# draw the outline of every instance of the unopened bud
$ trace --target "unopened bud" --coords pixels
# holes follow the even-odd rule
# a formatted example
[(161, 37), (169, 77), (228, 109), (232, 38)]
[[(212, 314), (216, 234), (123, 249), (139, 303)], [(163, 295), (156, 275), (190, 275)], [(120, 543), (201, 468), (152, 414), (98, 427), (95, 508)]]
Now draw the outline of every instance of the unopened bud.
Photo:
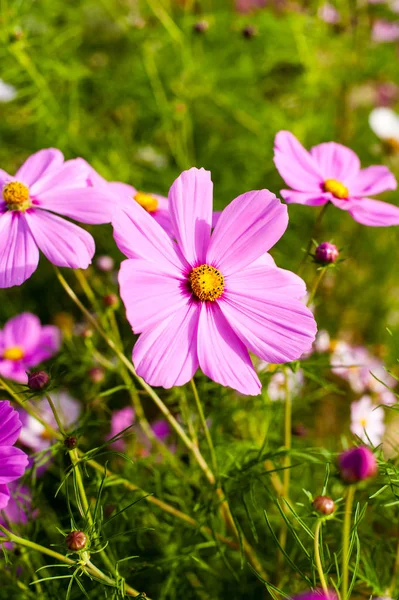
[(85, 549), (87, 542), (87, 538), (86, 534), (82, 531), (72, 531), (66, 536), (65, 540), (67, 548), (72, 551), (76, 552)]
[(103, 255), (105, 256), (99, 256), (96, 260), (96, 266), (100, 271), (107, 272), (111, 271), (114, 267), (114, 260), (109, 256)]
[(315, 253), (315, 257), (316, 261), (320, 263), (325, 265), (335, 263), (339, 256), (339, 251), (335, 245), (328, 242), (324, 242), (317, 246)]
[(247, 26), (243, 28), (242, 33), (243, 37), (247, 39), (253, 38), (253, 37), (257, 35), (257, 29), (255, 26), (251, 25), (247, 25)]
[(203, 33), (208, 30), (209, 26), (208, 22), (205, 20), (201, 20), (197, 22), (196, 22), (193, 27), (194, 31), (198, 33)]
[(64, 439), (64, 446), (65, 446), (67, 450), (72, 450), (77, 447), (78, 440), (76, 436), (69, 436)]
[(105, 374), (104, 370), (100, 367), (93, 367), (89, 370), (88, 375), (90, 379), (93, 383), (100, 383), (104, 380), (105, 376)]
[(368, 447), (364, 446), (350, 449), (342, 453), (339, 457), (339, 467), (341, 478), (345, 483), (355, 483), (373, 477), (377, 474), (378, 470), (377, 462), (374, 454)]
[(110, 307), (117, 307), (119, 303), (119, 301), (118, 296), (115, 294), (109, 294), (103, 297), (103, 302), (105, 306)]
[(330, 498), (326, 496), (319, 496), (314, 499), (312, 504), (314, 509), (319, 513), (327, 516), (332, 514), (335, 510), (335, 505), (334, 501)]
[(28, 377), (28, 386), (31, 390), (35, 391), (39, 391), (44, 389), (48, 385), (50, 378), (48, 374), (44, 371), (37, 371), (29, 374)]

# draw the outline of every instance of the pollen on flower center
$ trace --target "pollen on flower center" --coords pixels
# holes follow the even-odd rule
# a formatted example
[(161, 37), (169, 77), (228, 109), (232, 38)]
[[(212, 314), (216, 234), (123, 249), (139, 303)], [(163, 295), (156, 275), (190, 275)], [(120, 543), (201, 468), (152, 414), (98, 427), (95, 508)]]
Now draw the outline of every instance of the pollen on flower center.
[(23, 211), (30, 207), (29, 191), (28, 187), (21, 183), (16, 181), (12, 181), (5, 185), (3, 189), (3, 198), (7, 205), (10, 210), (16, 210)]
[(135, 201), (143, 207), (147, 212), (151, 213), (155, 212), (158, 208), (159, 203), (157, 199), (150, 195), (141, 192), (137, 192), (133, 197)]
[(11, 347), (3, 351), (2, 357), (3, 359), (13, 361), (17, 361), (21, 360), (24, 356), (24, 352), (22, 348), (18, 346), (14, 346), (16, 347)]
[(347, 199), (349, 194), (349, 190), (340, 182), (336, 180), (332, 179), (327, 179), (324, 183), (323, 187), (325, 192), (329, 192), (335, 197), (341, 199)]
[(367, 425), (367, 420), (364, 418), (360, 420), (360, 425), (365, 428)]
[(212, 266), (205, 264), (193, 268), (189, 275), (189, 280), (193, 294), (202, 301), (213, 301), (219, 298), (223, 294), (224, 288), (224, 277), (220, 272)]

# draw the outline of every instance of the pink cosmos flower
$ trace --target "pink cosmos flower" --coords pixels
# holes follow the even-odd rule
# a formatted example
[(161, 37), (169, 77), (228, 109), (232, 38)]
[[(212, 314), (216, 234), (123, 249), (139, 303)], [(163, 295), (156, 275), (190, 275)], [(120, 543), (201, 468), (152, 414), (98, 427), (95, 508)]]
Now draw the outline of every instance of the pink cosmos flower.
[(27, 371), (53, 356), (59, 350), (61, 343), (61, 332), (56, 326), (42, 326), (38, 317), (30, 313), (23, 313), (14, 317), (8, 321), (0, 332), (0, 374), (5, 377), (23, 384), (28, 384), (28, 376)]
[(383, 19), (379, 19), (374, 22), (372, 30), (372, 40), (377, 43), (392, 42), (399, 40), (399, 22), (393, 22)]
[[(129, 406), (123, 408), (113, 412), (111, 420), (111, 430), (106, 439), (110, 439), (116, 436), (126, 429), (132, 426), (135, 422), (135, 412), (133, 408)], [(165, 442), (170, 435), (170, 427), (167, 421), (163, 419), (160, 419), (152, 423), (151, 427), (156, 437), (161, 441)], [(138, 441), (141, 447), (140, 452), (141, 456), (148, 456), (151, 451), (151, 443), (148, 438), (139, 432), (137, 432)], [(121, 437), (121, 438), (113, 442), (112, 444), (115, 449), (121, 452), (125, 452), (128, 444), (129, 439)], [(126, 432), (129, 436), (131, 429)]]
[(4, 509), (8, 504), (10, 496), (8, 485), (22, 476), (28, 464), (28, 457), (21, 449), (13, 447), (18, 439), (21, 429), (21, 423), (17, 411), (11, 408), (9, 401), (0, 401), (0, 509)]
[(0, 200), (0, 289), (22, 284), (38, 267), (39, 250), (56, 266), (86, 269), (91, 262), (95, 249), (94, 240), (89, 233), (65, 219), (59, 218), (58, 214), (84, 223), (95, 224), (110, 222), (112, 211), (112, 199), (106, 191), (95, 191), (87, 186), (88, 170), (83, 161), (75, 160), (64, 161), (62, 153), (55, 149), (44, 149), (30, 156), (13, 177), (0, 169), (0, 183), (2, 190), (2, 196)]
[(323, 205), (330, 202), (340, 209), (347, 211), (359, 223), (371, 226), (399, 225), (399, 208), (388, 203), (369, 198), (369, 196), (388, 190), (394, 190), (397, 186), (395, 178), (386, 166), (372, 166), (361, 170), (359, 158), (353, 151), (346, 147), (333, 142), (319, 144), (307, 152), (293, 134), (287, 131), (280, 131), (275, 138), (275, 152), (274, 161), (278, 171), (291, 190), (281, 190), (281, 195), (287, 203), (297, 203), (312, 206)]
[(353, 434), (357, 435), (360, 439), (366, 443), (370, 441), (375, 446), (380, 444), (385, 431), (384, 418), (384, 410), (380, 407), (376, 407), (373, 403), (370, 397), (366, 395), (362, 397), (359, 401), (352, 402), (351, 407), (351, 424), (350, 429)]
[[(17, 524), (26, 525), (28, 521), (28, 515), (31, 511), (31, 497), (30, 490), (26, 487), (20, 485), (13, 481), (9, 486), (10, 497), (7, 505), (0, 513), (0, 524), (9, 529), (12, 524)], [(15, 544), (8, 542), (3, 542), (6, 549), (11, 550)], [(1, 543), (1, 538), (4, 534), (0, 533), (0, 545)]]
[(287, 210), (273, 194), (266, 190), (248, 192), (238, 197), (223, 211), (212, 235), (212, 182), (208, 171), (194, 168), (181, 173), (169, 191), (169, 215), (174, 234), (172, 240), (136, 202), (115, 212), (113, 220), (115, 241), (128, 259), (122, 263), (119, 278), (121, 293), (133, 331), (141, 335), (133, 350), (133, 361), (138, 373), (150, 384), (167, 388), (184, 384), (192, 378), (199, 366), (208, 377), (222, 385), (229, 386), (244, 394), (255, 395), (260, 393), (261, 385), (249, 356), (248, 349), (267, 362), (282, 363), (296, 359), (311, 346), (317, 330), (312, 313), (299, 301), (306, 293), (304, 282), (294, 274), (277, 268), (267, 252), (283, 234), (288, 224)]

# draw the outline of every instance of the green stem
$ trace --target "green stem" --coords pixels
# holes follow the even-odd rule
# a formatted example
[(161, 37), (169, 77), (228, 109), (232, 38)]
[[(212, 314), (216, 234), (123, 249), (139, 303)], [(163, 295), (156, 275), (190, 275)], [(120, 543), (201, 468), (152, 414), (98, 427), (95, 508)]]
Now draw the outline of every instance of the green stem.
[(323, 278), (326, 271), (327, 267), (321, 267), (318, 275), (316, 278), (311, 291), (307, 302), (307, 306), (310, 306), (313, 301), (319, 286)]
[(211, 436), (208, 428), (203, 410), (202, 405), (194, 379), (190, 381), (196, 405), (200, 418), (201, 424), (205, 434), (211, 457), (212, 467), (215, 473), (217, 473), (217, 463), (216, 456)]
[(288, 367), (284, 367), (285, 377), (285, 408), (284, 431), (284, 445), (287, 453), (284, 460), (283, 487), (283, 493), (285, 500), (289, 499), (290, 478), (291, 472), (291, 461), (290, 452), (292, 444), (292, 403), (291, 392), (289, 384), (289, 371)]
[(316, 236), (318, 232), (321, 222), (326, 211), (330, 203), (328, 202), (323, 205), (314, 224), (310, 238), (304, 255), (298, 268), (298, 275), (300, 275), (303, 270), (313, 244), (313, 240)]
[(343, 529), (342, 546), (342, 577), (341, 596), (341, 600), (347, 600), (348, 593), (349, 573), (349, 562), (350, 558), (349, 553), (352, 511), (355, 492), (355, 486), (351, 484), (348, 488), (346, 497)]
[(53, 401), (51, 397), (48, 393), (45, 393), (45, 396), (49, 404), (61, 435), (65, 437), (66, 435), (61, 421)]
[(315, 559), (318, 572), (323, 591), (328, 597), (328, 588), (324, 574), (320, 554), (320, 543), (319, 541), (322, 522), (323, 521), (319, 520), (316, 525), (314, 541), (314, 547)]

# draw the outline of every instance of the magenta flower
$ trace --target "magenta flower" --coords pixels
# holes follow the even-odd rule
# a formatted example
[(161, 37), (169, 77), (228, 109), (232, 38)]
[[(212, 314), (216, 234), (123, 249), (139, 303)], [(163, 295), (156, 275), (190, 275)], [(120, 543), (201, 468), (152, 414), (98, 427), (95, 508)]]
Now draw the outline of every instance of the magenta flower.
[(27, 371), (54, 355), (59, 350), (61, 343), (61, 332), (56, 326), (41, 326), (40, 321), (37, 316), (30, 313), (23, 313), (14, 317), (8, 321), (0, 332), (0, 375), (13, 380), (19, 383), (28, 384), (28, 376)]
[(310, 590), (302, 593), (293, 597), (293, 600), (337, 600), (337, 596), (335, 592), (330, 590), (327, 594), (322, 589), (318, 590)]
[[(129, 406), (123, 408), (113, 412), (111, 420), (111, 430), (107, 438), (108, 439), (114, 438), (123, 431), (132, 426), (135, 422), (135, 412), (133, 408)], [(151, 424), (152, 431), (161, 442), (166, 442), (171, 433), (169, 424), (165, 419), (160, 419)], [(140, 452), (142, 456), (148, 456), (151, 451), (151, 443), (149, 439), (138, 431), (136, 431), (137, 439), (141, 447)], [(128, 438), (121, 437), (112, 443), (113, 447), (120, 452), (125, 452), (128, 444)], [(130, 435), (131, 433), (131, 429), (124, 433)], [(173, 451), (172, 446), (170, 449)]]
[(28, 158), (13, 177), (0, 169), (0, 184), (2, 188), (2, 197), (0, 201), (0, 289), (22, 284), (38, 267), (39, 248), (51, 263), (61, 267), (86, 268), (90, 264), (95, 250), (94, 240), (89, 233), (65, 219), (60, 218), (57, 214), (85, 223), (94, 224), (110, 222), (112, 211), (112, 198), (104, 191), (95, 191), (87, 186), (88, 170), (83, 161), (77, 160), (64, 161), (62, 153), (55, 149), (44, 149)]
[(333, 142), (319, 144), (307, 152), (293, 134), (287, 131), (281, 131), (276, 135), (274, 161), (278, 171), (291, 190), (281, 190), (281, 195), (287, 203), (297, 203), (312, 206), (323, 205), (329, 202), (333, 203), (336, 207), (346, 211), (359, 223), (371, 226), (399, 225), (399, 208), (388, 203), (371, 199), (369, 196), (388, 190), (395, 190), (397, 186), (395, 178), (386, 166), (372, 166), (361, 170), (359, 158), (353, 151), (346, 147)]
[(261, 385), (250, 358), (248, 350), (269, 362), (282, 363), (299, 358), (311, 345), (316, 333), (316, 325), (311, 311), (298, 300), (305, 295), (305, 283), (294, 274), (276, 267), (272, 258), (264, 253), (274, 245), (286, 229), (288, 221), (287, 210), (273, 194), (266, 190), (248, 192), (238, 197), (223, 211), (212, 235), (212, 183), (209, 171), (194, 169), (181, 173), (169, 191), (169, 215), (176, 242), (165, 234), (161, 227), (136, 203), (115, 212), (113, 221), (115, 241), (128, 259), (122, 263), (119, 278), (121, 293), (133, 331), (141, 335), (133, 350), (133, 361), (139, 375), (152, 385), (168, 388), (187, 383), (199, 366), (206, 375), (221, 385), (229, 386), (244, 394), (255, 395), (260, 393)]
[(11, 407), (9, 401), (0, 401), (0, 509), (4, 509), (8, 504), (10, 496), (8, 485), (19, 478), (23, 475), (28, 464), (28, 457), (21, 449), (13, 447), (18, 439), (21, 429), (21, 423), (17, 412)]
[(376, 459), (372, 451), (367, 446), (361, 446), (359, 447), (350, 449), (342, 453), (339, 457), (339, 469), (342, 480), (346, 483), (355, 483), (377, 475), (378, 469)]

